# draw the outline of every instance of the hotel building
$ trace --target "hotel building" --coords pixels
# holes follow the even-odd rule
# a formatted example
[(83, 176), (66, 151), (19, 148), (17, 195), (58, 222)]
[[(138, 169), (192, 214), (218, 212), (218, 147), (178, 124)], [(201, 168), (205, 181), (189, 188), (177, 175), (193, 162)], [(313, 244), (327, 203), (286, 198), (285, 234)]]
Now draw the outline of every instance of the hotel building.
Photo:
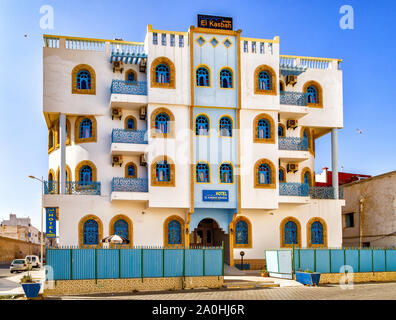
[[(43, 112), (48, 128), (48, 147), (49, 169), (43, 199), (45, 207), (57, 209), (59, 245), (96, 245), (107, 235), (118, 234), (128, 239), (131, 245), (160, 246), (224, 246), (224, 260), (231, 265), (245, 252), (244, 260), (254, 269), (263, 266), (265, 249), (293, 246), (324, 246), (339, 247), (342, 243), (341, 207), (345, 201), (339, 199), (337, 165), (337, 130), (343, 126), (342, 73), (338, 59), (280, 55), (280, 39), (256, 39), (244, 37), (240, 31), (190, 26), (187, 32), (156, 30), (149, 24), (144, 42), (133, 42), (44, 35), (43, 64)], [(315, 139), (331, 133), (333, 187), (314, 187)]]

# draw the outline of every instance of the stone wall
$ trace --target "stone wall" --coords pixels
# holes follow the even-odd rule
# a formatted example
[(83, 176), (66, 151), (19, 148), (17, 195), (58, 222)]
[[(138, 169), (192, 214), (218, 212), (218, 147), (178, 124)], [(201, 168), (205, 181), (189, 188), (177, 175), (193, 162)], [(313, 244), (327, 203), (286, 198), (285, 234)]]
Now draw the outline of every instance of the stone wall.
[(32, 244), (19, 240), (4, 237), (0, 237), (0, 264), (6, 264), (10, 263), (14, 259), (19, 258), (23, 258), (29, 254), (36, 255), (40, 256), (40, 244)]

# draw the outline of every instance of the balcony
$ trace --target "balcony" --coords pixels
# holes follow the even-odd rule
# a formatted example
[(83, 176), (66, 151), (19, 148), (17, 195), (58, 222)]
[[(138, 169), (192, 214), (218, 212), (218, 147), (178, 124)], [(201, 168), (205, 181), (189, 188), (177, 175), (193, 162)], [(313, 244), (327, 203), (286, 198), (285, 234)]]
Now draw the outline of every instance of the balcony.
[(302, 117), (308, 113), (307, 93), (298, 92), (280, 91), (280, 112), (284, 118), (298, 119)]
[(122, 80), (112, 80), (111, 91), (111, 108), (138, 109), (143, 106), (147, 105), (147, 81), (134, 81), (134, 82)]
[(146, 130), (139, 130), (117, 129), (113, 129), (112, 134), (111, 154), (132, 155), (138, 155), (144, 153), (146, 150), (148, 142), (148, 134)]
[(112, 181), (112, 189), (111, 200), (125, 200), (144, 201), (148, 201), (148, 178), (130, 178), (114, 177)]
[[(287, 162), (300, 162), (308, 159), (309, 157), (308, 147), (308, 143), (307, 139), (296, 137), (279, 137), (278, 140), (279, 157), (282, 161)], [(302, 152), (295, 152), (300, 151)]]
[[(75, 182), (68, 181), (66, 184), (66, 195), (101, 195), (101, 182), (88, 182), (90, 183)], [(60, 186), (58, 181), (44, 181), (44, 194), (59, 194), (60, 190)]]
[(279, 183), (279, 195), (284, 196), (291, 196), (308, 197), (309, 195), (309, 185), (300, 183), (288, 182), (290, 183)]
[[(320, 187), (314, 186), (316, 187), (310, 187), (309, 192), (311, 198), (314, 199), (335, 199), (335, 191), (333, 187)], [(339, 188), (339, 199), (344, 199), (343, 187), (341, 185)]]

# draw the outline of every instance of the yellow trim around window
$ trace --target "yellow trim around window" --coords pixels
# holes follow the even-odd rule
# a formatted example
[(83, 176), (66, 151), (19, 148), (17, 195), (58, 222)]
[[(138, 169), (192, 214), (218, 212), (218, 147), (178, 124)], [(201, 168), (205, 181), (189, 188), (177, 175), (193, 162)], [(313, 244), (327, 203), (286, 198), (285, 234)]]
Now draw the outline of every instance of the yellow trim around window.
[(95, 220), (98, 224), (98, 242), (97, 246), (101, 247), (102, 245), (101, 241), (103, 238), (103, 224), (101, 220), (101, 219), (94, 215), (87, 215), (80, 219), (78, 226), (79, 240), (79, 246), (85, 245), (83, 242), (83, 228), (86, 221), (93, 219), (91, 220)]
[[(280, 184), (281, 183), (285, 183), (287, 181), (286, 176), (286, 171), (284, 167), (280, 166), (279, 168), (280, 169), (278, 170), (283, 172), (283, 175), (284, 179), (282, 180), (279, 179)], [(278, 175), (279, 177), (279, 172)]]
[[(219, 184), (224, 184), (231, 185), (235, 184), (235, 177), (236, 179), (235, 171), (235, 167), (233, 163), (229, 161), (224, 161), (220, 163), (218, 167), (219, 180)], [(221, 182), (221, 171), (220, 171), (222, 163), (223, 164), (230, 164), (232, 168), (232, 183)]]
[[(194, 75), (195, 83), (195, 87), (204, 88), (211, 88), (212, 86), (212, 82), (211, 77), (212, 79), (212, 74), (211, 70), (209, 66), (205, 64), (199, 64), (195, 69)], [(201, 67), (206, 68), (208, 70), (209, 74), (209, 86), (201, 86), (197, 85), (197, 69)]]
[[(137, 127), (137, 122), (136, 118), (132, 115), (130, 115), (126, 117), (124, 121), (124, 128), (127, 130), (135, 130), (139, 129)], [(134, 123), (134, 129), (128, 129), (127, 124), (127, 123), (129, 119), (133, 119)]]
[[(160, 187), (175, 187), (175, 165), (173, 161), (169, 156), (163, 155), (164, 156), (159, 156), (154, 159), (150, 167), (151, 177), (151, 186)], [(170, 174), (170, 180), (168, 181), (158, 181), (156, 178), (156, 166), (159, 161), (165, 161), (169, 164)]]
[(109, 235), (114, 235), (114, 224), (119, 220), (124, 220), (127, 222), (128, 226), (128, 236), (129, 244), (127, 245), (133, 246), (133, 224), (131, 219), (124, 215), (121, 214), (114, 216), (111, 220), (109, 224)]
[(309, 185), (310, 187), (314, 186), (314, 181), (312, 172), (310, 168), (309, 167), (305, 167), (301, 172), (301, 183), (304, 184), (304, 177), (305, 173), (309, 172)]
[[(207, 43), (207, 40), (201, 35), (199, 35), (195, 40), (200, 47), (201, 47)], [(201, 45), (198, 41), (199, 38), (202, 38), (204, 41), (203, 45), (202, 43)]]
[[(220, 41), (214, 36), (209, 40), (209, 42), (213, 47), (214, 49), (215, 47), (216, 49), (217, 45), (219, 45)], [(218, 43), (215, 45), (213, 45), (211, 41), (213, 40), (214, 38), (217, 42)]]
[[(176, 80), (175, 67), (173, 62), (169, 59), (165, 57), (159, 57), (152, 61), (150, 71), (150, 84), (152, 88), (174, 89), (176, 88)], [(169, 69), (169, 83), (157, 83), (156, 80), (156, 67), (160, 64), (165, 64)]]
[[(233, 138), (234, 134), (234, 120), (232, 116), (228, 114), (224, 114), (220, 116), (218, 120), (218, 127), (219, 137), (224, 138)], [(230, 119), (232, 124), (232, 133), (231, 131), (232, 135), (230, 136), (223, 136), (221, 135), (220, 124), (221, 119), (223, 118), (226, 117)]]
[(314, 81), (309, 81), (305, 83), (303, 87), (303, 93), (307, 94), (307, 90), (309, 86), (310, 86), (314, 87), (317, 91), (318, 98), (318, 102), (316, 103), (308, 103), (308, 107), (319, 108), (323, 108), (323, 90), (321, 86), (318, 82)]
[(86, 160), (79, 162), (75, 168), (75, 180), (76, 182), (80, 182), (80, 171), (83, 167), (87, 165), (87, 166), (91, 167), (92, 171), (92, 180), (93, 182), (97, 181), (97, 170), (95, 165), (93, 162)]
[[(172, 215), (167, 218), (164, 222), (163, 227), (163, 245), (166, 247), (184, 247), (185, 241), (185, 223), (183, 219), (179, 216), (175, 215)], [(181, 226), (181, 244), (169, 244), (168, 241), (168, 227), (169, 223), (174, 220), (175, 220), (179, 222)]]
[(290, 221), (294, 222), (296, 224), (297, 230), (297, 244), (294, 244), (295, 247), (301, 247), (301, 225), (299, 221), (295, 218), (290, 216), (283, 219), (280, 224), (280, 243), (281, 247), (293, 247), (293, 244), (285, 244), (285, 237), (284, 228), (286, 223)]
[[(219, 88), (222, 89), (228, 90), (229, 89), (234, 89), (235, 85), (235, 79), (234, 72), (232, 68), (228, 66), (226, 66), (222, 67), (219, 71)], [(232, 87), (229, 88), (225, 88), (221, 87), (221, 79), (220, 75), (222, 70), (227, 70), (231, 71), (232, 77)]]
[[(162, 107), (161, 107), (152, 111), (150, 118), (151, 137), (154, 138), (174, 138), (175, 136), (175, 118), (173, 114), (169, 109)], [(161, 113), (164, 113), (168, 115), (169, 119), (169, 132), (167, 133), (160, 133), (156, 132), (155, 124), (155, 120), (156, 116)]]
[[(233, 246), (235, 248), (252, 248), (252, 226), (250, 221), (247, 217), (243, 216), (237, 216), (235, 221), (234, 224)], [(243, 221), (247, 223), (248, 229), (248, 243), (246, 244), (237, 244), (236, 241), (236, 226), (239, 221)]]
[[(232, 48), (230, 47), (234, 44), (233, 43), (229, 38), (225, 38), (227, 39), (224, 39), (222, 43), (225, 47), (227, 49)], [(227, 41), (228, 40), (231, 44), (228, 48), (225, 44), (225, 41)]]
[[(281, 128), (282, 126), (283, 131), (283, 135), (278, 137), (286, 137), (286, 128), (284, 124), (280, 123), (278, 123), (278, 130), (280, 126)], [(279, 133), (279, 130), (278, 131)]]
[(136, 71), (132, 69), (128, 69), (125, 73), (125, 81), (128, 81), (128, 78), (129, 74), (132, 74), (130, 73), (134, 74), (134, 78), (135, 80), (133, 81), (138, 81), (137, 71), (136, 73)]
[[(55, 151), (56, 143), (55, 134), (55, 130), (53, 127), (48, 130), (48, 154), (50, 154), (54, 149)], [(52, 139), (52, 145), (51, 147), (50, 142)]]
[[(272, 117), (266, 113), (262, 113), (257, 115), (254, 119), (253, 124), (253, 131), (254, 129), (253, 136), (253, 142), (256, 143), (269, 143), (274, 144), (275, 142), (275, 123)], [(270, 138), (259, 138), (258, 133), (258, 121), (262, 119), (266, 120), (269, 122), (270, 130)]]
[[(75, 137), (75, 144), (82, 143), (97, 142), (97, 124), (96, 120), (94, 116), (81, 116), (76, 119), (75, 124), (74, 139)], [(87, 119), (91, 120), (92, 124), (92, 137), (86, 138), (80, 138), (80, 126), (81, 122), (86, 119)]]
[[(254, 74), (254, 94), (273, 95), (277, 95), (277, 89), (278, 83), (276, 79), (276, 73), (273, 68), (267, 65), (260, 65), (255, 69)], [(260, 89), (259, 86), (259, 75), (262, 71), (266, 72), (270, 75), (271, 79), (271, 88), (270, 90)]]
[[(312, 217), (308, 222), (306, 227), (307, 229), (307, 247), (318, 248), (327, 248), (327, 225), (325, 221), (321, 218), (317, 217)], [(311, 239), (311, 225), (315, 222), (319, 222), (322, 224), (323, 230), (323, 244), (312, 244)]]
[[(96, 93), (96, 75), (94, 69), (90, 66), (86, 64), (80, 64), (76, 66), (72, 69), (71, 75), (72, 79), (72, 94), (86, 94), (95, 95)], [(81, 70), (85, 70), (89, 72), (91, 77), (91, 89), (78, 89), (77, 86), (77, 75)]]
[[(200, 160), (196, 162), (194, 169), (194, 174), (195, 178), (194, 180), (196, 184), (211, 184), (211, 166), (209, 162), (205, 160)], [(208, 174), (208, 182), (198, 182), (197, 171), (197, 165), (200, 163), (206, 163), (208, 166), (209, 173)]]
[[(53, 169), (50, 169), (48, 173), (48, 181), (54, 181), (55, 179), (55, 174)], [(52, 179), (50, 179), (50, 175), (52, 175)]]
[[(125, 177), (128, 178), (137, 178), (138, 175), (137, 168), (136, 164), (132, 161), (128, 162), (125, 166)], [(134, 175), (132, 176), (128, 175), (128, 168), (131, 164), (134, 168)]]
[[(261, 159), (257, 161), (256, 162), (254, 166), (254, 188), (273, 189), (277, 188), (276, 187), (276, 182), (277, 178), (275, 174), (279, 175), (278, 171), (276, 174), (276, 170), (275, 166), (270, 160), (266, 159)], [(260, 177), (259, 176), (259, 166), (262, 164), (266, 164), (269, 166), (270, 170), (270, 180), (271, 180), (269, 184), (260, 184), (259, 181)]]
[[(194, 119), (194, 135), (197, 137), (210, 137), (211, 135), (211, 120), (208, 114), (204, 113), (200, 113), (196, 115)], [(208, 134), (206, 135), (201, 135), (197, 134), (197, 117), (199, 117), (200, 116), (205, 116), (208, 120)]]

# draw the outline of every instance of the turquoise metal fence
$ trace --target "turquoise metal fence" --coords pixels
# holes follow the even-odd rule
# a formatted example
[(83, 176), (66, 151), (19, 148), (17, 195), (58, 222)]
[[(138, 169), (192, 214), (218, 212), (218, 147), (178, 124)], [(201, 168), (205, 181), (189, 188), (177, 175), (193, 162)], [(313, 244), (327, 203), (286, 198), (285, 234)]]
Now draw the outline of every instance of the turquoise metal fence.
[(47, 248), (47, 264), (46, 280), (53, 280), (107, 279), (128, 278), (180, 277), (187, 276), (224, 276), (224, 256), (222, 247), (178, 248), (148, 247), (134, 247), (114, 246), (110, 248), (89, 247), (91, 248), (70, 247), (64, 248)]

